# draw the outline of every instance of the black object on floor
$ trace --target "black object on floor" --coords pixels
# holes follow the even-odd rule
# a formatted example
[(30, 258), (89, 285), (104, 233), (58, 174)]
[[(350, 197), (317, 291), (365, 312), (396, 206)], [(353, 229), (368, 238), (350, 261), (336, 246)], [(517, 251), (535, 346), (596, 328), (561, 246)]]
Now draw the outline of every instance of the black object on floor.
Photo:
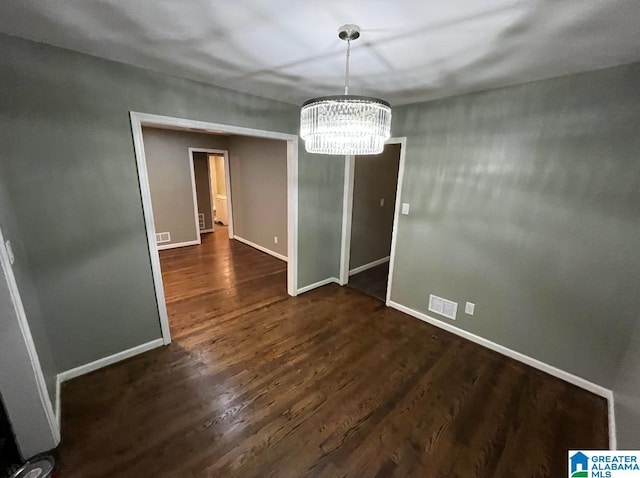
[(2, 400), (0, 398), (0, 477), (3, 478), (10, 475), (9, 474), (21, 461), (11, 426)]
[(29, 460), (10, 477), (13, 478), (54, 478), (55, 461), (52, 456), (46, 454), (42, 454), (34, 457)]

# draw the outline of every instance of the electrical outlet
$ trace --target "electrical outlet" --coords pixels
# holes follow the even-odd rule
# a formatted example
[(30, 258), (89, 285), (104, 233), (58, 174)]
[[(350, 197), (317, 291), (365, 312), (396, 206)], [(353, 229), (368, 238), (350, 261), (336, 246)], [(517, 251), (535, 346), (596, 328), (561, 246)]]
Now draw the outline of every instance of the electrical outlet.
[(277, 244), (278, 244), (278, 236), (274, 236), (274, 243)]
[(401, 212), (403, 215), (407, 215), (409, 214), (410, 204), (408, 203), (402, 203)]
[(475, 308), (475, 304), (470, 302), (466, 302), (465, 309), (465, 313), (469, 315), (474, 315)]
[(385, 202), (384, 198), (381, 198), (380, 201), (380, 207), (383, 207)]

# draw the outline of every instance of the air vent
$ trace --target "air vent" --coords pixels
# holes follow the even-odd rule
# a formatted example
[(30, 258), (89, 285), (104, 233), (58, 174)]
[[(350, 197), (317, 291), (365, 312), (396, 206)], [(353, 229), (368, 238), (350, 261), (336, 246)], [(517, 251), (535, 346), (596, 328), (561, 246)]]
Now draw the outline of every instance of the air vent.
[(457, 309), (458, 303), (433, 295), (429, 295), (429, 306), (428, 310), (451, 319), (456, 320)]
[(171, 242), (171, 239), (170, 232), (160, 232), (162, 233), (157, 233), (155, 234), (156, 238), (156, 242), (159, 244), (164, 243)]
[(205, 217), (204, 213), (198, 213), (199, 229), (201, 230), (205, 229)]

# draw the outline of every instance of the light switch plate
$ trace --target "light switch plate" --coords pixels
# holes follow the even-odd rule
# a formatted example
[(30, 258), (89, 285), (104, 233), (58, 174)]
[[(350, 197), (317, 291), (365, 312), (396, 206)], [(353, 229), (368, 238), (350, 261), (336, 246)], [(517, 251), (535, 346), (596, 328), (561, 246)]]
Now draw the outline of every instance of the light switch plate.
[(409, 214), (410, 204), (408, 203), (402, 203), (401, 212), (403, 215), (407, 215)]
[(380, 207), (383, 207), (385, 202), (384, 198), (381, 198), (380, 201)]

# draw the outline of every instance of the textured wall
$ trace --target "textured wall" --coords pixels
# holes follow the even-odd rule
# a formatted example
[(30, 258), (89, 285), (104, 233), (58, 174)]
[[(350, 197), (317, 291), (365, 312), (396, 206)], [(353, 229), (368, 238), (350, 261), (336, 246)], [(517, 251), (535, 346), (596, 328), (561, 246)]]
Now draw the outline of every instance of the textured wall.
[[(287, 141), (240, 136), (229, 136), (231, 195), (232, 193), (234, 235), (252, 242), (287, 257)], [(274, 236), (278, 236), (278, 243), (274, 243)]]
[(49, 396), (53, 404), (55, 396), (57, 367), (54, 361), (51, 345), (47, 332), (45, 321), (49, 318), (42, 311), (40, 302), (34, 282), (34, 278), (27, 251), (14, 214), (13, 204), (7, 192), (7, 187), (4, 182), (8, 176), (3, 169), (3, 163), (0, 161), (0, 225), (5, 241), (10, 240), (14, 254), (15, 261), (12, 267), (26, 314), (28, 318), (30, 331), (36, 347), (38, 356), (46, 383)]
[(0, 391), (16, 436), (16, 441), (24, 458), (51, 449), (57, 445), (56, 441), (52, 434), (47, 417), (41, 401), (37, 381), (32, 368), (28, 350), (10, 294), (9, 288), (2, 265), (0, 268)]
[(410, 216), (400, 216), (392, 300), (426, 313), (430, 292), (461, 303), (476, 302), (476, 314), (472, 317), (462, 314), (451, 324), (610, 388), (633, 332), (640, 305), (640, 162), (640, 108), (640, 63), (626, 66), (403, 107), (394, 110), (394, 135), (407, 137), (406, 166), (402, 201), (412, 204)]
[[(353, 269), (388, 256), (390, 253), (400, 151), (400, 144), (390, 144), (385, 146), (383, 154), (372, 156), (357, 156), (355, 160), (351, 241), (349, 270)], [(380, 206), (380, 199), (384, 199), (384, 206)]]
[[(299, 125), (297, 107), (40, 44), (0, 35), (0, 89), (13, 92), (0, 105), (2, 151), (0, 157), (18, 225), (33, 274), (35, 292), (45, 313), (44, 321), (57, 371), (66, 370), (160, 337), (160, 332), (148, 254), (128, 111), (130, 110), (296, 134)], [(341, 166), (300, 153), (299, 234), (301, 238), (324, 236), (331, 239), (302, 247), (299, 254), (299, 286), (337, 275), (339, 258)]]
[[(129, 117), (130, 110), (296, 134), (298, 127), (297, 107), (40, 44), (0, 35), (0, 89), (8, 93), (0, 104), (0, 142), (3, 146), (0, 155), (18, 229), (22, 236), (57, 371), (66, 370), (161, 337), (151, 273)], [(332, 236), (340, 236), (340, 193), (342, 187), (339, 167), (301, 155), (300, 237)], [(339, 251), (331, 241), (300, 248), (299, 279), (313, 281), (336, 275)]]
[(626, 352), (621, 363), (616, 381), (614, 385), (615, 405), (615, 412), (617, 428), (618, 449), (640, 449), (640, 319), (639, 319)]
[(342, 218), (342, 207), (344, 172), (344, 157), (309, 154), (304, 149), (304, 141), (299, 141), (299, 170), (298, 174), (299, 194), (299, 237), (298, 249), (300, 258), (305, 258), (304, 267), (299, 266), (298, 287), (313, 284), (328, 278), (338, 278), (340, 273), (340, 261)]
[(208, 149), (228, 149), (228, 142), (226, 136), (144, 127), (143, 134), (146, 159), (151, 193), (155, 227), (157, 232), (164, 232), (169, 231), (171, 235), (171, 242), (166, 244), (196, 241), (197, 235), (193, 198), (193, 187), (191, 177), (191, 169), (188, 151), (189, 147)]

